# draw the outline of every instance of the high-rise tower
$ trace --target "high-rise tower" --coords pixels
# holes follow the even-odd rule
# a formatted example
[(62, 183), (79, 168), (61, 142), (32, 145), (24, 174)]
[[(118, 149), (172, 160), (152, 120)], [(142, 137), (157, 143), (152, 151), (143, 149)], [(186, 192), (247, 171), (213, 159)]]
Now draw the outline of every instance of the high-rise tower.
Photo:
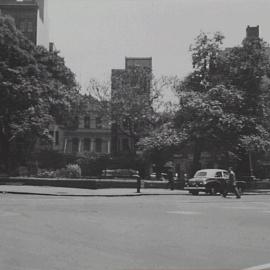
[(3, 14), (13, 17), (17, 28), (30, 40), (37, 45), (44, 45), (47, 49), (49, 44), (48, 40), (47, 19), (46, 8), (47, 0), (0, 0), (0, 9)]

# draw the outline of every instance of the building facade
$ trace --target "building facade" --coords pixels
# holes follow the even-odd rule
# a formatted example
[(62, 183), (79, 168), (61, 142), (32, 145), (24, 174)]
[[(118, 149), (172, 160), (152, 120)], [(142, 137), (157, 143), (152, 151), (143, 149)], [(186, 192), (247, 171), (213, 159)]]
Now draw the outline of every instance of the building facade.
[(42, 45), (48, 49), (49, 44), (48, 33), (47, 3), (47, 0), (0, 0), (0, 9), (3, 14), (13, 17), (16, 27), (30, 40), (36, 45)]
[(101, 116), (98, 110), (98, 101), (93, 98), (88, 96), (83, 99), (86, 109), (84, 114), (81, 114), (76, 117), (76, 126), (72, 128), (68, 128), (63, 126), (57, 125), (52, 125), (50, 129), (50, 134), (53, 139), (53, 143), (52, 148), (57, 151), (69, 154), (92, 156), (97, 156), (109, 154), (111, 153), (111, 137), (110, 124), (106, 118)]

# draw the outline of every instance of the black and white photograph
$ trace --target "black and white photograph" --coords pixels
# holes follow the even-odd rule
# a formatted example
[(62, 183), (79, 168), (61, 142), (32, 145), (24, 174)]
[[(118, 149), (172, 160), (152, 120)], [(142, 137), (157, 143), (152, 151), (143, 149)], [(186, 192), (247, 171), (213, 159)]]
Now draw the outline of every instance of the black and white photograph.
[(270, 0), (0, 0), (0, 270), (270, 270)]

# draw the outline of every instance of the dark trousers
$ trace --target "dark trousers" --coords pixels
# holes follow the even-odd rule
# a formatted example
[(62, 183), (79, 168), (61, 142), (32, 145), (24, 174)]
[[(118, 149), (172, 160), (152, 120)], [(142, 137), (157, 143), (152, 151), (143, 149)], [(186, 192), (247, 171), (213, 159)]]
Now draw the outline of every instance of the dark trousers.
[(238, 189), (236, 184), (235, 183), (231, 183), (226, 181), (224, 181), (222, 185), (222, 193), (223, 197), (226, 197), (229, 192), (230, 192), (234, 193), (237, 198), (241, 198), (241, 195)]

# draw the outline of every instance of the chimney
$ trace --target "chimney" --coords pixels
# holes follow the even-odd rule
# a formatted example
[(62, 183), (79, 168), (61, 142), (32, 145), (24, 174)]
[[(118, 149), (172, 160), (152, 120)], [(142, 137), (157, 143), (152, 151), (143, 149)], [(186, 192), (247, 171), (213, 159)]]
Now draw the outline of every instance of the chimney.
[(256, 27), (251, 27), (248, 25), (246, 29), (246, 38), (249, 39), (255, 39), (259, 38), (259, 25), (255, 26)]
[(53, 42), (49, 42), (49, 52), (53, 52), (54, 50), (54, 43)]

